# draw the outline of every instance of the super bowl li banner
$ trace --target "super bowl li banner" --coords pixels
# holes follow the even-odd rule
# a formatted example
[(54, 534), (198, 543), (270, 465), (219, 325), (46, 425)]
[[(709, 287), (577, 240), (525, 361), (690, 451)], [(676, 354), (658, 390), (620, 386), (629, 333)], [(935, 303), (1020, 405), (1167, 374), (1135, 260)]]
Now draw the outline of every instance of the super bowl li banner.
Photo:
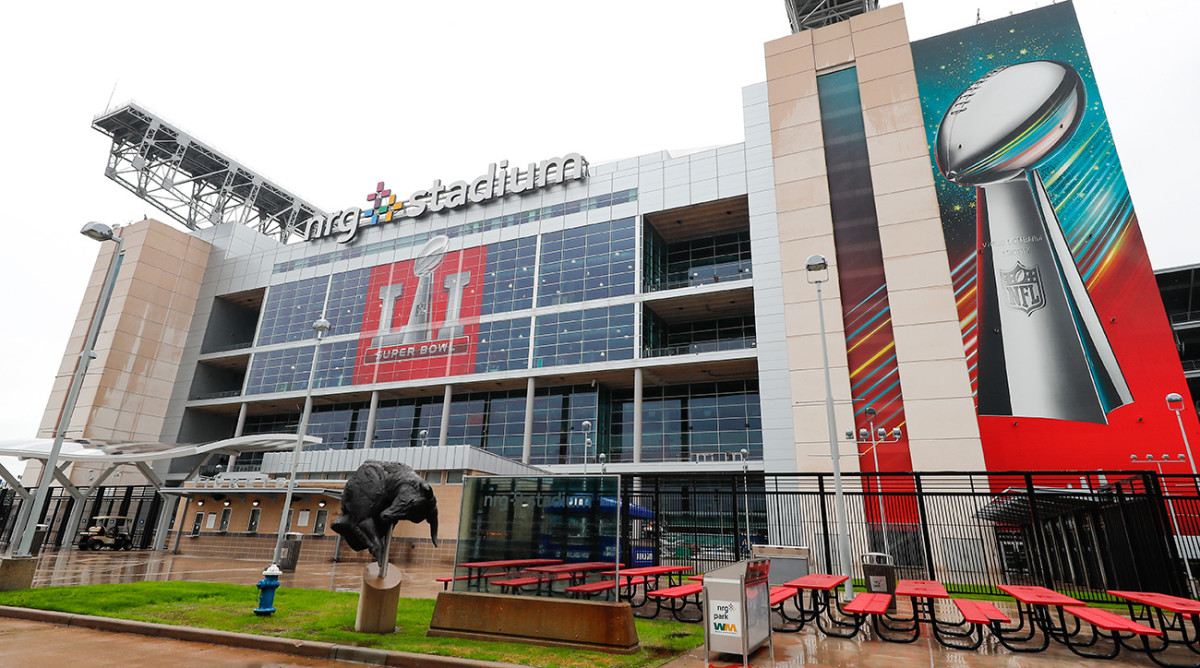
[[(1180, 429), (1164, 397), (1174, 391), (1189, 396), (1073, 6), (1063, 3), (913, 43), (912, 50), (964, 343), (975, 396), (984, 451), (989, 470), (1128, 469), (1130, 454), (1148, 448), (1184, 451)], [(1189, 409), (1185, 425), (1195, 434), (1196, 416)]]

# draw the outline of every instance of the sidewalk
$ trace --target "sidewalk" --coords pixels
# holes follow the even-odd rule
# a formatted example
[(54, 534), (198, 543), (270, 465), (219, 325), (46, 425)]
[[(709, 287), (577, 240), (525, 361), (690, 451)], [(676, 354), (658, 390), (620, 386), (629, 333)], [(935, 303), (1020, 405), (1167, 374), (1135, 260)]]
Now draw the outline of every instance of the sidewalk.
[(257, 667), (267, 665), (296, 666), (326, 666), (385, 665), (412, 668), (523, 668), (515, 665), (275, 637), (73, 614), (59, 612), (0, 606), (0, 665), (66, 665), (84, 658), (89, 665), (138, 666), (188, 665)]
[(323, 660), (221, 646), (62, 626), (46, 623), (0, 617), (0, 666), (59, 666), (86, 665), (92, 668), (159, 668), (164, 665), (193, 666), (201, 665), (214, 668), (317, 667), (349, 667), (361, 665), (335, 661)]

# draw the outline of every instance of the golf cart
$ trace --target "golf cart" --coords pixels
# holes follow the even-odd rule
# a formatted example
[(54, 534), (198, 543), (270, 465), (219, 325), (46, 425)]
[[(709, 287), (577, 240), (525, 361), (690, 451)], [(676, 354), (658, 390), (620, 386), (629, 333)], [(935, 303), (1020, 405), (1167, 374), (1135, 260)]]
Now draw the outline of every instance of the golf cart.
[(121, 516), (97, 516), (86, 530), (80, 533), (77, 542), (79, 549), (84, 550), (98, 550), (105, 547), (115, 550), (128, 550), (132, 548), (132, 540), (130, 534), (130, 530), (132, 526), (132, 518)]

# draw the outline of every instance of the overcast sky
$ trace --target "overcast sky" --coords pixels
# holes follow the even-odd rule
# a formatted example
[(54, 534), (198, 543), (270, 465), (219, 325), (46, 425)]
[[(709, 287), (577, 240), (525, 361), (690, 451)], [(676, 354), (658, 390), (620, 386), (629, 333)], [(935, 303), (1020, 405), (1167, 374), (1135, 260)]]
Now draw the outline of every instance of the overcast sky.
[[(89, 127), (94, 116), (131, 99), (326, 211), (360, 205), (380, 179), (405, 194), (432, 182), (472, 177), (500, 158), (519, 164), (575, 150), (596, 163), (657, 151), (692, 149), (743, 141), (740, 88), (765, 79), (761, 44), (789, 32), (782, 0), (617, 0), (599, 3), (530, 0), (523, 2), (389, 2), (21, 3), (7, 7), (0, 31), (0, 89), (7, 91), (1, 112), (6, 132), (0, 169), (7, 234), (0, 251), (5, 323), (0, 332), (0, 441), (34, 436), (98, 247), (77, 232), (88, 219), (120, 224), (163, 215), (103, 176), (109, 140)], [(1196, 185), (1185, 185), (1186, 156), (1200, 154), (1195, 26), (1200, 22), (1200, 1), (1077, 0), (1076, 7), (1154, 267), (1200, 262), (1192, 213)], [(913, 40), (975, 24), (977, 8), (985, 21), (1048, 4), (1048, 0), (910, 0), (905, 7)]]

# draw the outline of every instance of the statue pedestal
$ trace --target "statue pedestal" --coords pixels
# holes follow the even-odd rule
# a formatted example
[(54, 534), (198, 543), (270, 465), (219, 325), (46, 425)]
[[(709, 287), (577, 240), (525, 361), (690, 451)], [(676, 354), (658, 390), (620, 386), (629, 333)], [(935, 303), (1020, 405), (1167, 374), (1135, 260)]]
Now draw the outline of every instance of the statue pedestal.
[(400, 569), (390, 564), (385, 576), (379, 577), (379, 564), (372, 562), (364, 568), (362, 584), (355, 622), (355, 632), (386, 634), (395, 631), (401, 580)]

